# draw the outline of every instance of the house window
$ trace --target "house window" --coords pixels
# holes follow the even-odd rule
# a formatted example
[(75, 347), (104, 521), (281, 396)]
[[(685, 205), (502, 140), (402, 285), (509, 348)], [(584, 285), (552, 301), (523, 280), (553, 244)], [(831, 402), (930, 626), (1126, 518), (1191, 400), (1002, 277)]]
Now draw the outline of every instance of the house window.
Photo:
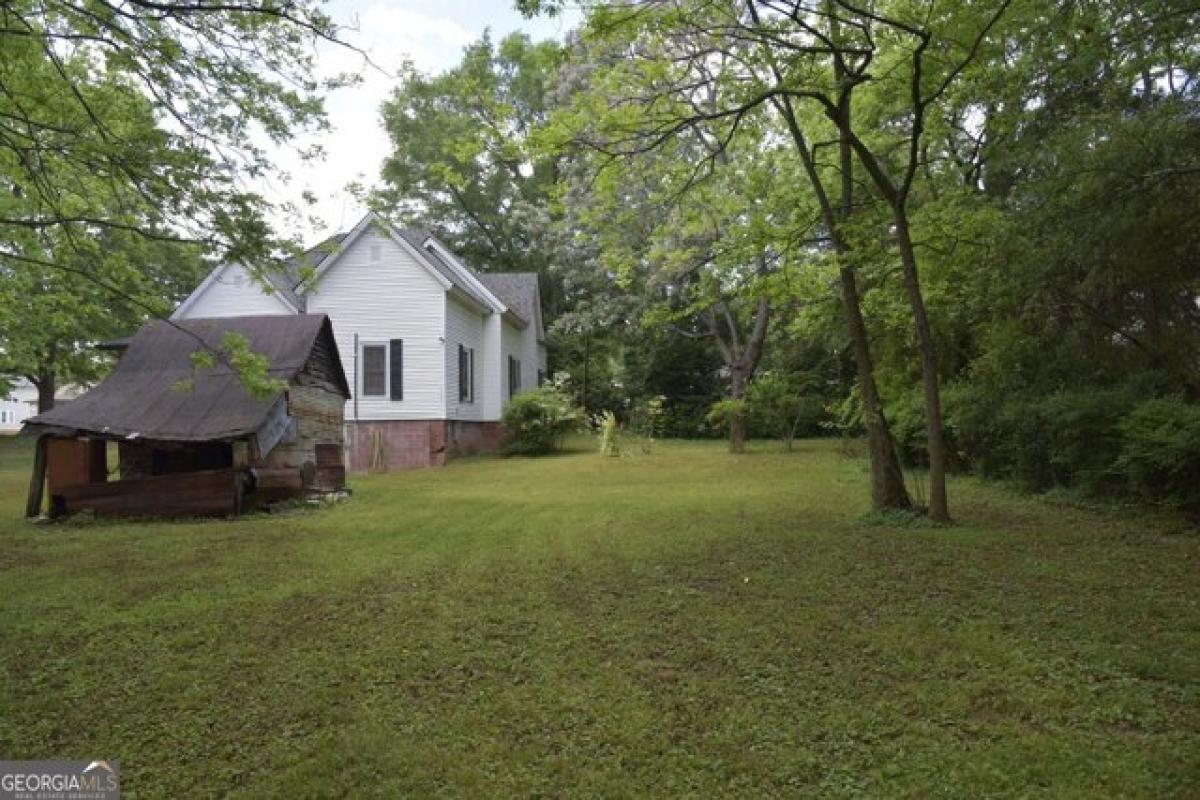
[(361, 393), (363, 397), (388, 397), (395, 402), (403, 399), (403, 340), (393, 339), (386, 343), (362, 344), (361, 349), (361, 362), (362, 366)]
[(546, 372), (540, 368), (537, 372), (537, 385), (540, 387), (546, 383)]
[(520, 373), (521, 365), (519, 360), (509, 355), (508, 362), (508, 394), (510, 398), (521, 390), (521, 378)]
[(362, 378), (362, 396), (376, 396), (381, 397), (386, 394), (387, 366), (387, 346), (380, 344), (363, 345), (362, 352), (363, 373)]
[(473, 402), (475, 398), (474, 385), (475, 380), (474, 369), (474, 349), (458, 345), (458, 363), (459, 397), (460, 402)]

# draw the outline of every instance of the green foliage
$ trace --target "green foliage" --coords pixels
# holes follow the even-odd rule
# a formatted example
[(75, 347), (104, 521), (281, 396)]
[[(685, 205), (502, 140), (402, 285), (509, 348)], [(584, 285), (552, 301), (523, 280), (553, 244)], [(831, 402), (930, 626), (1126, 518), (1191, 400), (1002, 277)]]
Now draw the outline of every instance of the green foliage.
[(665, 404), (667, 399), (664, 395), (656, 395), (635, 404), (629, 415), (629, 424), (632, 431), (641, 438), (644, 450), (649, 450), (655, 440), (662, 438), (665, 430), (666, 416)]
[[(1092, 497), (1123, 497), (1193, 506), (1200, 502), (1197, 477), (1200, 466), (1200, 406), (1177, 399), (1143, 399), (1145, 388), (1135, 381), (1113, 388), (1055, 392), (1045, 395), (998, 395), (968, 381), (948, 386), (945, 409), (952, 442), (961, 463), (985, 476), (1013, 480), (1023, 488), (1039, 492), (1062, 487)], [(918, 402), (894, 402), (893, 428), (909, 462), (919, 464), (920, 442), (924, 430)]]
[[(584, 22), (561, 71), (552, 114), (534, 139), (543, 149), (568, 148), (556, 199), (576, 241), (586, 242), (588, 296), (622, 293), (641, 301), (606, 318), (603, 366), (606, 406), (630, 417), (652, 379), (636, 379), (642, 364), (659, 361), (648, 377), (683, 363), (663, 341), (712, 336), (705, 313), (727, 297), (769, 299), (777, 315), (763, 368), (785, 375), (813, 375), (824, 412), (812, 420), (855, 436), (863, 431), (857, 368), (867, 369), (846, 341), (842, 269), (856, 276), (875, 375), (906, 463), (928, 465), (925, 395), (912, 297), (917, 282), (903, 280), (897, 207), (911, 229), (933, 354), (930, 376), (944, 384), (944, 425), (954, 466), (1014, 480), (1028, 488), (1148, 496), (1138, 476), (1188, 450), (1153, 437), (1138, 437), (1150, 451), (1124, 457), (1132, 410), (1164, 396), (1200, 397), (1200, 321), (1195, 290), (1200, 283), (1200, 229), (1192, 222), (1200, 200), (1200, 106), (1196, 8), (1177, 1), (1070, 4), (881, 0), (866, 7), (839, 4), (840, 29), (800, 50), (782, 45), (830, 25), (819, 4), (797, 7), (793, 15), (754, 13), (759, 4), (584, 3)], [(723, 393), (716, 380), (695, 391), (673, 381), (666, 394), (665, 428), (681, 432), (728, 425), (733, 410), (721, 404), (706, 423), (706, 408)], [(839, 90), (852, 113), (853, 154), (839, 161), (834, 96)], [(773, 87), (788, 94), (794, 118), (816, 157), (802, 166), (792, 135)], [(751, 433), (777, 435), (787, 413), (757, 413), (750, 401)], [(870, 68), (861, 81), (839, 79), (830, 47), (846, 45), (840, 69)], [(836, 206), (842, 185), (854, 193), (831, 222), (811, 177)], [(562, 6), (535, 0), (522, 5), (530, 12)], [(635, 338), (642, 326), (660, 338), (643, 343)], [(764, 402), (786, 409), (785, 391)]]
[(194, 370), (200, 371), (213, 368), (219, 362), (235, 371), (241, 378), (243, 385), (251, 396), (261, 399), (266, 399), (274, 396), (286, 389), (287, 382), (271, 377), (269, 371), (270, 362), (267, 357), (252, 350), (246, 336), (236, 332), (226, 332), (217, 347), (211, 349), (199, 349), (190, 355)]
[(705, 416), (705, 422), (716, 430), (727, 431), (735, 419), (746, 414), (748, 404), (745, 398), (724, 398), (711, 404)]
[(1156, 399), (1140, 404), (1119, 423), (1121, 450), (1114, 466), (1128, 480), (1130, 491), (1139, 497), (1152, 500), (1167, 500), (1200, 509), (1200, 405), (1186, 403), (1178, 399)]
[[(164, 316), (215, 259), (246, 264), (257, 275), (278, 264), (287, 249), (264, 220), (271, 205), (249, 187), (277, 172), (276, 151), (297, 133), (315, 130), (325, 124), (320, 92), (350, 79), (319, 80), (315, 76), (314, 42), (336, 38), (337, 28), (316, 2), (263, 3), (132, 3), (16, 0), (4, 3), (0, 37), (0, 307), (0, 373), (27, 375), (45, 388), (56, 382), (95, 380), (107, 366), (90, 348), (97, 340), (129, 334), (148, 318)], [(265, 373), (247, 377), (250, 384), (266, 380)]]
[[(0, 119), (7, 120), (0, 146), (0, 242), (24, 250), (44, 231), (73, 246), (114, 233), (130, 233), (147, 240), (182, 237), (227, 260), (257, 265), (275, 255), (277, 244), (264, 221), (265, 200), (245, 185), (277, 170), (273, 150), (297, 133), (324, 125), (320, 91), (349, 82), (344, 76), (324, 82), (315, 77), (314, 41), (336, 39), (337, 28), (318, 3), (130, 4), (16, 0), (4, 3), (4, 24), (0, 32)], [(120, 278), (95, 265), (90, 273), (97, 279)], [(260, 145), (253, 131), (264, 133), (270, 146)]]
[(64, 242), (60, 234), (44, 234), (38, 243), (27, 243), (19, 255), (37, 259), (39, 263), (10, 262), (0, 259), (0, 374), (25, 377), (39, 384), (91, 383), (102, 377), (111, 363), (93, 348), (94, 343), (131, 334), (151, 315), (165, 316), (174, 304), (193, 288), (210, 265), (200, 258), (199, 248), (178, 242), (149, 240), (127, 232), (112, 232), (86, 242)]
[[(489, 34), (465, 48), (460, 64), (436, 76), (427, 76), (409, 62), (402, 68), (399, 85), (382, 107), (382, 119), (394, 147), (381, 169), (384, 185), (375, 195), (372, 203), (387, 209), (406, 224), (434, 226), (471, 265), (496, 269), (546, 272), (551, 259), (544, 251), (541, 227), (547, 225), (546, 204), (555, 174), (555, 160), (533, 150), (526, 140), (532, 130), (546, 120), (550, 81), (561, 56), (561, 46), (555, 41), (534, 42), (524, 33), (513, 33), (494, 43)], [(542, 291), (552, 293), (548, 280)]]
[(815, 434), (824, 416), (824, 403), (811, 379), (768, 372), (757, 377), (749, 386), (747, 392), (747, 406), (752, 422), (756, 422), (781, 441), (785, 450), (791, 450), (793, 441), (799, 433)]
[(601, 413), (599, 420), (599, 428), (601, 436), (601, 454), (606, 457), (617, 457), (621, 456), (620, 431), (619, 424), (615, 414), (611, 410)]
[(581, 413), (559, 375), (555, 380), (536, 389), (521, 393), (511, 398), (502, 415), (502, 420), (506, 434), (504, 445), (505, 452), (511, 455), (542, 455), (552, 452), (560, 447), (565, 436), (577, 428), (581, 421)]

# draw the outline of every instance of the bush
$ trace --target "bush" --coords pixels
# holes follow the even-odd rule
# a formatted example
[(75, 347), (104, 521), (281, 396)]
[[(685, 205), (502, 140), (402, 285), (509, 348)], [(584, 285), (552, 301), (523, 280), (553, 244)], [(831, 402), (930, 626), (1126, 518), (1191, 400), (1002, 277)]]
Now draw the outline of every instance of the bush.
[(574, 404), (562, 378), (556, 376), (555, 382), (513, 397), (504, 411), (502, 419), (506, 432), (504, 450), (507, 454), (534, 455), (546, 454), (560, 448), (563, 437), (576, 428), (581, 418), (581, 412)]
[[(1120, 422), (1136, 403), (1135, 395), (1125, 388), (1060, 391), (1041, 397), (995, 394), (976, 386), (959, 385), (945, 392), (944, 411), (948, 439), (960, 460), (987, 477), (1008, 477), (1027, 490), (1042, 491), (1055, 487), (1073, 488), (1093, 496), (1120, 489), (1119, 471), (1114, 466), (1121, 447)], [(916, 420), (907, 420), (898, 428), (915, 434)], [(923, 414), (918, 417), (923, 443)]]
[[(1200, 406), (1178, 399), (1145, 399), (1147, 387), (1133, 380), (1115, 388), (1061, 391), (1039, 397), (989, 391), (986, 387), (965, 383), (948, 386), (943, 396), (947, 434), (963, 463), (986, 477), (1011, 479), (1027, 490), (1041, 491), (1062, 487), (1092, 496), (1122, 496), (1200, 508)], [(924, 444), (923, 416), (914, 396), (893, 404), (893, 428), (902, 451), (912, 458)]]
[(621, 455), (619, 424), (615, 414), (611, 411), (606, 411), (598, 416), (598, 425), (601, 435), (601, 454), (607, 457), (617, 457)]
[(1200, 407), (1177, 399), (1158, 399), (1141, 403), (1120, 422), (1121, 450), (1115, 467), (1127, 479), (1130, 492), (1143, 499), (1174, 502), (1191, 508), (1200, 507)]
[(788, 376), (767, 372), (754, 379), (748, 388), (747, 399), (753, 435), (763, 434), (781, 440), (785, 450), (791, 450), (792, 442), (797, 435), (809, 435), (819, 430), (825, 414), (824, 403), (817, 390), (816, 382), (804, 376)]
[(719, 438), (722, 432), (707, 424), (706, 417), (711, 403), (710, 399), (684, 400), (674, 399), (664, 404), (663, 418), (661, 423), (662, 431), (662, 438)]
[(728, 431), (734, 420), (737, 416), (746, 414), (747, 404), (746, 399), (739, 399), (725, 398), (712, 403), (705, 417), (706, 423), (714, 429), (723, 433)]

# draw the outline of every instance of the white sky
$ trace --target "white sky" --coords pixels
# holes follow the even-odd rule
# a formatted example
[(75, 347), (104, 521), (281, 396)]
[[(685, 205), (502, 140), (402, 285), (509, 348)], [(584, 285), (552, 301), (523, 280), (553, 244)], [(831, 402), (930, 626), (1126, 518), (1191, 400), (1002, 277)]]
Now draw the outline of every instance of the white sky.
[[(320, 136), (303, 138), (301, 145), (320, 143), (326, 152), (322, 160), (305, 162), (291, 149), (279, 149), (276, 162), (291, 177), (286, 183), (275, 179), (260, 189), (273, 201), (289, 200), (308, 212), (299, 219), (280, 216), (273, 220), (282, 235), (298, 235), (306, 244), (354, 224), (365, 210), (344, 187), (353, 180), (370, 186), (377, 182), (380, 167), (390, 148), (380, 120), (379, 108), (395, 84), (395, 78), (363, 63), (362, 57), (349, 49), (322, 45), (319, 49), (319, 69), (324, 76), (349, 71), (363, 73), (362, 83), (327, 95), (326, 108), (332, 129)], [(343, 37), (368, 53), (375, 64), (392, 75), (403, 59), (411, 59), (420, 71), (438, 73), (458, 63), (464, 47), (490, 29), (494, 41), (515, 30), (523, 30), (535, 39), (562, 38), (579, 16), (527, 20), (514, 10), (512, 0), (331, 0), (326, 9), (338, 24), (350, 28)], [(305, 206), (301, 199), (306, 189), (317, 197), (316, 206)]]

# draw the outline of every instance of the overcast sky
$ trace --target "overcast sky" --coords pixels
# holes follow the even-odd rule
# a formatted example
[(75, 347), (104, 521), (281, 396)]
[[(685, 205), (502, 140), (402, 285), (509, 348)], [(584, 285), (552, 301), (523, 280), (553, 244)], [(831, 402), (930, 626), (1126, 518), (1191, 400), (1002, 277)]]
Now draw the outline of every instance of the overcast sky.
[[(291, 200), (301, 206), (300, 198), (307, 189), (319, 200), (311, 212), (322, 219), (318, 226), (306, 219), (275, 218), (281, 233), (300, 236), (305, 243), (353, 225), (365, 210), (344, 188), (352, 180), (371, 185), (377, 181), (381, 163), (390, 147), (380, 121), (379, 108), (395, 83), (392, 77), (363, 64), (361, 56), (345, 48), (322, 46), (319, 50), (320, 73), (330, 75), (345, 71), (363, 72), (363, 83), (330, 94), (325, 101), (332, 130), (318, 137), (303, 139), (304, 144), (319, 142), (327, 153), (320, 162), (304, 162), (290, 150), (280, 150), (275, 159), (291, 176), (290, 182), (273, 181), (262, 189), (272, 201)], [(411, 59), (419, 70), (433, 74), (457, 64), (464, 47), (489, 29), (496, 40), (515, 30), (523, 30), (536, 39), (562, 38), (576, 17), (527, 20), (514, 10), (510, 0), (334, 0), (326, 8), (338, 24), (349, 27), (344, 38), (366, 51), (377, 65), (392, 74), (403, 59)]]

